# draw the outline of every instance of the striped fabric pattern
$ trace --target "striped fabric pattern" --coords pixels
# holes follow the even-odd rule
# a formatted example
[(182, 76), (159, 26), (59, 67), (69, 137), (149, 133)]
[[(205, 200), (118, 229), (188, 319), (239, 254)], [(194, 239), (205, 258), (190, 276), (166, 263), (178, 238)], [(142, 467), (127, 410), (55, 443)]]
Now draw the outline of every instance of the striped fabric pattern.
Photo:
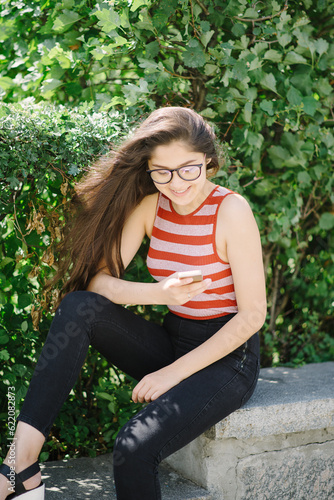
[(186, 215), (180, 215), (174, 209), (169, 199), (160, 193), (154, 226), (147, 258), (147, 266), (150, 273), (155, 280), (159, 281), (178, 271), (201, 269), (204, 278), (212, 278), (212, 283), (208, 289), (181, 306), (173, 305), (167, 307), (175, 314), (185, 318), (196, 319), (209, 319), (237, 312), (237, 305), (231, 269), (229, 264), (220, 259), (216, 251), (215, 238), (218, 209), (224, 198), (233, 192), (218, 185), (209, 195), (205, 201), (193, 213)]

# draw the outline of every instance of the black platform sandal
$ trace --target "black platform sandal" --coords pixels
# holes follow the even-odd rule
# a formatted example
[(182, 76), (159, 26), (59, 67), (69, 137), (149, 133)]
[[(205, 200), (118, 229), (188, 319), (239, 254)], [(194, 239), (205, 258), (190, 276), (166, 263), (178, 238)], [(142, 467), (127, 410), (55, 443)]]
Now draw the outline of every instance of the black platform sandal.
[(29, 479), (39, 472), (40, 468), (38, 462), (36, 462), (19, 473), (15, 473), (8, 465), (4, 464), (0, 465), (0, 473), (7, 478), (9, 482), (15, 483), (15, 487), (13, 483), (13, 487), (14, 492), (7, 496), (6, 500), (11, 500), (17, 498), (20, 500), (44, 500), (45, 496), (45, 485), (42, 481), (39, 486), (35, 488), (30, 490), (26, 490), (23, 484), (23, 482)]

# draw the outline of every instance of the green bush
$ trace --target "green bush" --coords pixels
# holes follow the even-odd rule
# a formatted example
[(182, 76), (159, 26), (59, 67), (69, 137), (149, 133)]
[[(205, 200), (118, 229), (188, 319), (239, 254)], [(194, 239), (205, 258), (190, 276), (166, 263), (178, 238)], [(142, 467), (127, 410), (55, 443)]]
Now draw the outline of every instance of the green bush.
[[(56, 263), (55, 247), (62, 240), (64, 223), (69, 215), (68, 210), (75, 177), (81, 172), (98, 156), (107, 153), (109, 148), (128, 132), (132, 124), (124, 114), (118, 112), (108, 116), (87, 111), (73, 112), (62, 107), (42, 106), (30, 106), (26, 105), (0, 106), (0, 113), (2, 120), (0, 131), (0, 192), (1, 205), (0, 224), (1, 242), (0, 281), (1, 285), (0, 300), (0, 351), (1, 367), (0, 396), (1, 440), (2, 454), (6, 451), (7, 395), (8, 387), (15, 387), (17, 410), (26, 393), (36, 360), (46, 337), (51, 320), (51, 313), (47, 311), (56, 298), (57, 289), (43, 292), (43, 285), (55, 273)], [(114, 435), (122, 424), (135, 412), (138, 405), (130, 404), (131, 381), (122, 374), (118, 373), (94, 352), (90, 352), (74, 392), (64, 406), (56, 422), (42, 456), (57, 458), (67, 453), (93, 454), (110, 449)]]
[[(334, 3), (325, 0), (279, 1), (252, 3), (247, 0), (182, 0), (97, 2), (93, 9), (89, 1), (31, 2), (5, 1), (0, 23), (1, 56), (0, 61), (0, 91), (5, 104), (0, 109), (0, 149), (2, 260), (0, 270), (2, 307), (0, 336), (3, 383), (0, 387), (1, 395), (5, 395), (8, 384), (16, 385), (19, 401), (24, 394), (30, 374), (50, 322), (50, 316), (42, 312), (42, 306), (52, 299), (52, 294), (42, 296), (41, 285), (55, 267), (53, 246), (61, 237), (61, 229), (66, 217), (73, 178), (95, 158), (130, 130), (138, 117), (161, 105), (180, 105), (194, 108), (211, 122), (229, 160), (215, 180), (246, 196), (253, 208), (261, 233), (267, 277), (268, 317), (261, 336), (262, 365), (295, 364), (334, 360), (333, 320), (334, 280), (333, 230), (334, 226), (333, 165), (334, 134), (332, 74), (334, 63), (333, 25)], [(75, 391), (68, 403), (72, 409), (61, 414), (53, 432), (54, 439), (47, 450), (66, 448), (65, 452), (91, 453), (110, 446), (122, 414), (129, 415), (134, 409), (97, 394), (123, 390), (113, 371), (111, 383), (104, 373), (107, 368), (95, 353), (91, 353)], [(144, 269), (144, 248), (130, 268), (128, 279), (149, 279)], [(145, 307), (134, 310), (158, 321), (163, 311)], [(40, 101), (66, 104), (66, 108), (32, 105)], [(2, 399), (2, 417), (6, 411), (6, 399)], [(84, 434), (75, 429), (74, 425), (87, 428)], [(24, 100), (22, 107), (8, 104)], [(101, 428), (96, 435), (95, 416)], [(72, 435), (64, 435), (66, 429), (73, 429)], [(111, 420), (109, 411), (116, 408)]]

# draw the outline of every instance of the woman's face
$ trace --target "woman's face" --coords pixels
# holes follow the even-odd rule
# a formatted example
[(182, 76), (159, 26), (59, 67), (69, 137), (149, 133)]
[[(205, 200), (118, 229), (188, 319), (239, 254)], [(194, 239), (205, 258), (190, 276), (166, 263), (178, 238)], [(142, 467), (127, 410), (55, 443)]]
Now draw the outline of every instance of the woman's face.
[(190, 213), (200, 206), (212, 189), (212, 183), (207, 180), (206, 175), (206, 163), (211, 160), (205, 159), (204, 153), (191, 151), (188, 146), (182, 142), (176, 141), (166, 145), (157, 146), (153, 151), (152, 155), (148, 163), (149, 170), (162, 169), (166, 169), (171, 170), (182, 166), (197, 165), (202, 164), (201, 174), (196, 180), (190, 181), (185, 180), (180, 177), (177, 172), (173, 172), (172, 179), (169, 183), (165, 184), (154, 183), (157, 189), (171, 200), (176, 211), (181, 214), (185, 214)]

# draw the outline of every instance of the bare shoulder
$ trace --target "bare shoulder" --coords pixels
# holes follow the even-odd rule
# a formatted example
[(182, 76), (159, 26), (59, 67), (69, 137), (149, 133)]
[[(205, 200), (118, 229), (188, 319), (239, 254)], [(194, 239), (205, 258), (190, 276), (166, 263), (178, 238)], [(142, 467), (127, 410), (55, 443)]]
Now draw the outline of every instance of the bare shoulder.
[(229, 225), (237, 223), (249, 222), (250, 220), (254, 220), (253, 212), (249, 204), (245, 198), (237, 193), (234, 193), (227, 196), (226, 197), (221, 204), (219, 210), (219, 217), (222, 222)]

